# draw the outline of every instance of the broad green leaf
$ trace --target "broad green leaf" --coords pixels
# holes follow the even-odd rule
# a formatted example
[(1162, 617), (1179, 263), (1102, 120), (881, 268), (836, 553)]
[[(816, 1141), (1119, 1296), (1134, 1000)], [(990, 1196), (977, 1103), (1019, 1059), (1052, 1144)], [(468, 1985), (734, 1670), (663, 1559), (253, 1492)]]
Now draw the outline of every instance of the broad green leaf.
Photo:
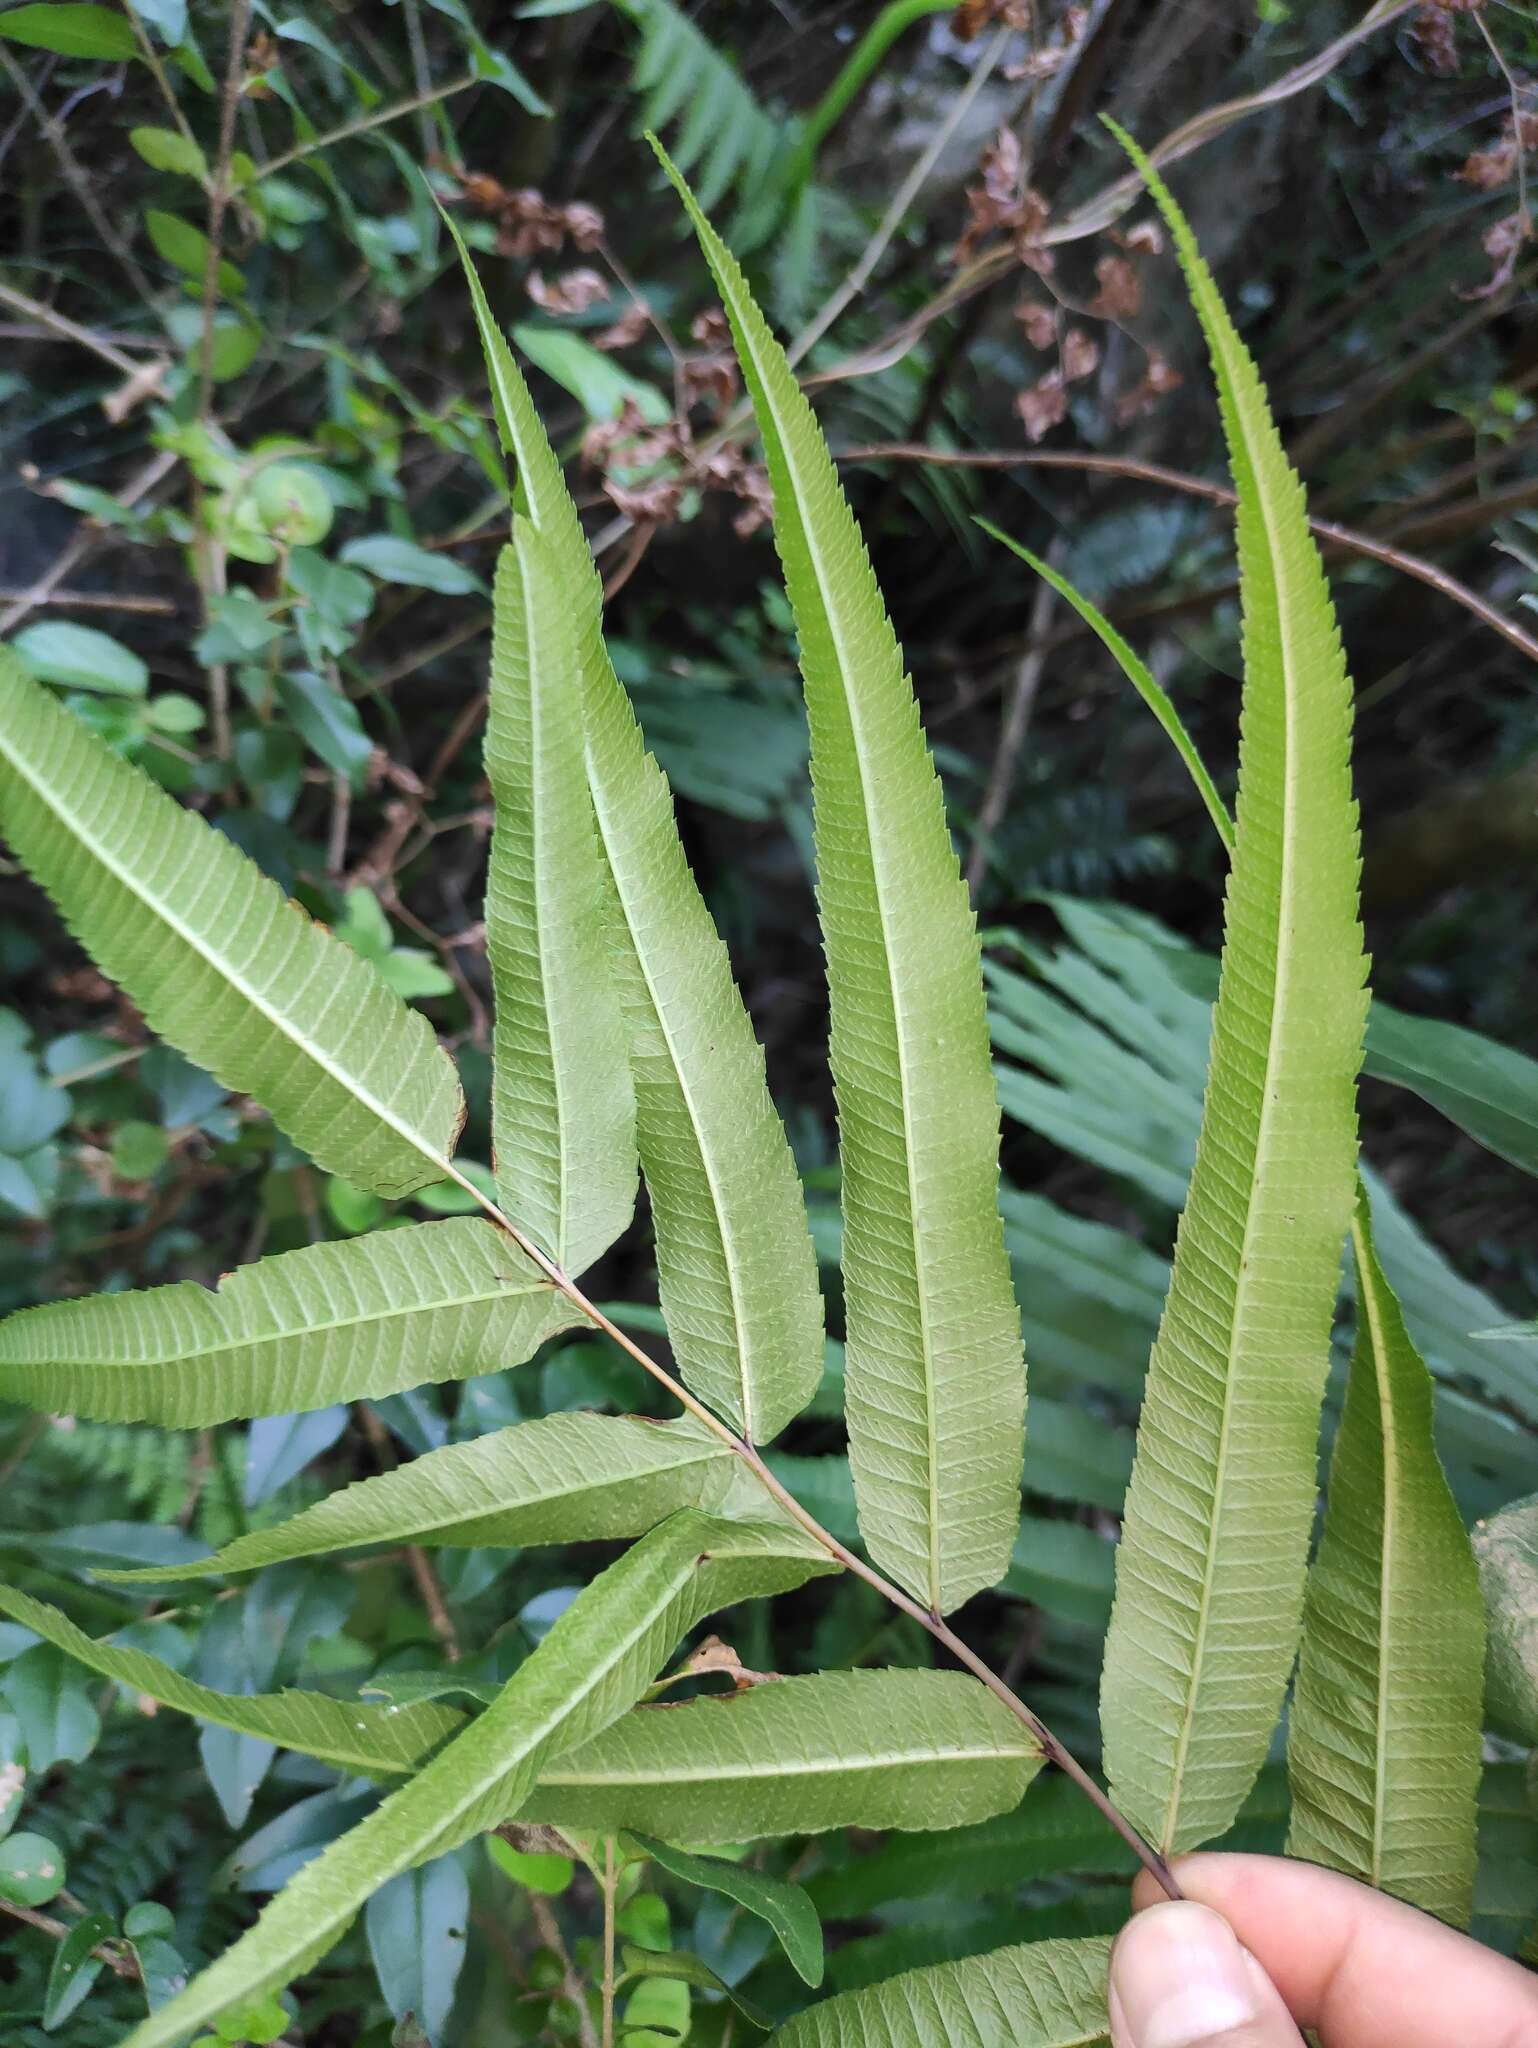
[(46, 1987), (43, 2014), (44, 2029), (51, 2032), (61, 2026), (85, 2001), (105, 1964), (92, 1953), (100, 1943), (117, 1932), (111, 1915), (91, 1912), (73, 1924), (55, 1952)]
[(1504, 1736), (1528, 1746), (1538, 1744), (1538, 1495), (1514, 1502), (1475, 1527), (1473, 1541), (1488, 1630), (1486, 1704), (1492, 1726)]
[(63, 1301), (19, 1312), (0, 1324), (0, 1395), (45, 1410), (110, 1421), (133, 1420), (186, 1429), (239, 1417), (290, 1413), (497, 1369), (525, 1360), (547, 1337), (581, 1319), (505, 1235), (477, 1219), (453, 1219), (280, 1254), (228, 1275), (214, 1292), (189, 1281), (138, 1292)]
[(619, 1236), (630, 1220), (636, 1193), (634, 1106), (624, 1022), (612, 972), (607, 903), (584, 761), (581, 651), (576, 614), (558, 563), (527, 520), (514, 519), (514, 544), (503, 552), (495, 580), (490, 698), (484, 758), (496, 811), (485, 899), (487, 950), (495, 992), (493, 1140), (499, 1194), (508, 1213), (571, 1275), (578, 1276)]
[(194, 139), (178, 130), (155, 126), (136, 126), (129, 131), (128, 142), (142, 160), (154, 168), (205, 181), (209, 174), (206, 156)]
[(759, 1524), (727, 1524), (692, 1512), (677, 1515), (650, 1534), (579, 1594), (485, 1712), (360, 1824), (305, 1865), (241, 1938), (184, 1991), (133, 2031), (121, 2048), (170, 2048), (230, 2006), (285, 1984), (328, 1952), (369, 1896), (390, 1879), (497, 1825), (524, 1804), (545, 1761), (600, 1732), (637, 1698), (682, 1635), (715, 1606), (786, 1590), (832, 1565), (831, 1559), (796, 1531)]
[(28, 46), (71, 56), (116, 62), (131, 61), (140, 55), (129, 21), (115, 9), (91, 4), (46, 4), (46, 0), (33, 0), (33, 4), (11, 8), (0, 14), (0, 36)]
[[(553, 1415), (437, 1450), (384, 1474), (354, 1483), (281, 1524), (237, 1538), (213, 1555), (179, 1567), (107, 1574), (115, 1579), (149, 1579), (156, 1583), (240, 1571), (365, 1544), (407, 1542), (446, 1547), (505, 1546), (608, 1540), (638, 1535), (684, 1506), (719, 1511), (740, 1484), (738, 1457), (716, 1437), (688, 1418), (669, 1424), (583, 1413)], [(760, 1513), (764, 1497), (754, 1482)]]
[(94, 628), (65, 621), (47, 621), (25, 628), (10, 644), (33, 676), (48, 683), (112, 695), (142, 698), (148, 690), (149, 669), (141, 657), (115, 638)]
[(903, 1973), (866, 1989), (846, 1992), (809, 2007), (772, 2035), (777, 2048), (967, 2048), (1101, 2048), (1110, 2039), (1105, 1997), (1111, 1943), (1103, 1938), (1077, 1941), (1050, 1940), (997, 1950), (989, 1954)]
[(383, 581), (404, 586), (428, 589), (446, 595), (461, 595), (484, 590), (479, 578), (452, 557), (431, 551), (394, 534), (382, 533), (360, 537), (345, 544), (339, 559), (345, 564), (367, 571)]
[(1343, 1871), (1460, 1926), (1467, 1926), (1472, 1903), (1485, 1631), (1470, 1542), (1436, 1456), (1432, 1429), (1433, 1381), (1410, 1339), (1373, 1247), (1366, 1193), (1361, 1192), (1352, 1238), (1357, 1275), (1358, 1336), (1331, 1462), (1326, 1517), (1306, 1596), (1300, 1659), (1289, 1724), (1288, 1763), (1293, 1806), (1288, 1852)]
[(457, 1075), (425, 1019), (407, 1009), (373, 970), (308, 918), (236, 846), (116, 754), (9, 659), (0, 656), (0, 832), (58, 904), (70, 928), (103, 970), (127, 990), (153, 1029), (230, 1088), (254, 1095), (321, 1167), (381, 1195), (398, 1196), (442, 1175), (464, 1115)]
[(615, 419), (629, 401), (646, 421), (656, 425), (671, 418), (670, 402), (656, 386), (633, 376), (611, 357), (568, 329), (526, 324), (513, 328), (512, 338), (520, 352), (577, 401), (594, 422)]
[(628, 1829), (701, 1843), (733, 1843), (770, 1835), (813, 1833), (846, 1826), (870, 1829), (932, 1829), (976, 1821), (1014, 1807), (1041, 1766), (1040, 1749), (1016, 1717), (983, 1686), (962, 1674), (895, 1669), (828, 1673), (777, 1680), (725, 1698), (701, 1698), (664, 1710), (639, 1707), (589, 1743), (564, 1754), (545, 1769), (521, 1818), (598, 1832)]
[(1140, 152), (1128, 144), (1170, 226), (1212, 357), (1236, 488), (1245, 656), (1235, 848), (1226, 898), (1226, 936), (1201, 1134), (1176, 1247), (1169, 1297), (1153, 1352), (1121, 1545), (1102, 1687), (1106, 1765), (1116, 1803), (1167, 1854), (1211, 1838), (1231, 1822), (1265, 1755), (1297, 1648), (1314, 1492), (1318, 1434), (1341, 1252), (1353, 1201), (1355, 1095), (1366, 1003), (1357, 898), (1359, 846), (1349, 771), (1351, 694), (1322, 566), (1255, 367), (1235, 332), (1181, 213)]
[(193, 1682), (154, 1654), (90, 1638), (56, 1608), (0, 1584), (0, 1610), (90, 1670), (133, 1693), (225, 1728), (321, 1759), (349, 1772), (380, 1778), (396, 1778), (418, 1767), (449, 1736), (465, 1724), (462, 1714), (434, 1704), (393, 1707), (370, 1706), (304, 1691), (246, 1695), (223, 1693)]
[(369, 1899), (365, 1917), (366, 1935), (379, 1986), (397, 2022), (412, 2014), (431, 2042), (448, 2042), (446, 2029), (466, 1952), (469, 1923), (469, 1888), (467, 1875), (459, 1856), (447, 1856), (396, 1876)]
[(658, 145), (658, 153), (688, 209), (721, 293), (764, 443), (774, 498), (776, 540), (797, 628), (811, 735), (819, 904), (828, 962), (832, 1068), (838, 1100), (842, 1170), (850, 1455), (863, 1531), (872, 1559), (925, 1605), (944, 1613), (1002, 1576), (1017, 1522), (1026, 1387), (1019, 1323), (997, 1205), (999, 1129), (975, 926), (908, 678), (861, 539), (812, 412), (731, 255)]
[(822, 1307), (799, 1177), (765, 1082), (764, 1063), (718, 936), (681, 846), (667, 783), (650, 757), (602, 641), (602, 589), (572, 500), (527, 390), (461, 245), (503, 445), (516, 463), (515, 503), (551, 552), (576, 621), (581, 653), (588, 777), (615, 913), (616, 963), (630, 1036), (639, 1154), (651, 1197), (662, 1307), (681, 1374), (694, 1391), (754, 1442), (770, 1440), (812, 1395), (822, 1372)]
[(772, 2021), (754, 2004), (729, 1986), (696, 1956), (685, 1952), (660, 1953), (627, 1944), (621, 1950), (621, 1959), (626, 1976), (671, 1978), (709, 1991), (730, 2002), (751, 2025), (763, 2031), (772, 2028)]
[(980, 518), (975, 523), (1033, 568), (1079, 615), (1109, 650), (1177, 749), (1225, 846), (1232, 850), (1233, 828), (1227, 809), (1169, 697), (1140, 658), (1105, 616), (1053, 567), (1010, 538), (990, 522)]
[(64, 1888), (67, 1873), (65, 1859), (57, 1844), (49, 1838), (32, 1832), (11, 1834), (0, 1846), (0, 1899), (19, 1905), (35, 1908), (46, 1904)]
[(1530, 1174), (1538, 1174), (1538, 1061), (1481, 1034), (1450, 1023), (1405, 1013), (1375, 999), (1368, 1016), (1365, 1071), (1412, 1091), (1488, 1149)]
[(725, 1859), (693, 1855), (664, 1842), (643, 1836), (639, 1842), (645, 1853), (673, 1876), (689, 1884), (720, 1893), (768, 1923), (793, 1967), (805, 1982), (814, 1987), (821, 1984), (824, 1972), (823, 1936), (816, 1910), (806, 1892), (797, 1885)]

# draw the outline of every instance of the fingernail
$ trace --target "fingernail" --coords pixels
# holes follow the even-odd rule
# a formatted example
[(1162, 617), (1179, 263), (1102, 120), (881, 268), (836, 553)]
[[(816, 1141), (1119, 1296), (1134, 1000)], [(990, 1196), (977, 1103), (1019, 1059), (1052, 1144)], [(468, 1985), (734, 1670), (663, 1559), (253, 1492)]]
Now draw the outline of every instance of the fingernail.
[(1115, 2048), (1201, 2048), (1201, 2044), (1220, 2043), (1261, 2016), (1255, 1967), (1219, 1914), (1187, 1900), (1155, 1906), (1136, 1916), (1121, 1933), (1113, 1950), (1110, 1969), (1110, 2005)]

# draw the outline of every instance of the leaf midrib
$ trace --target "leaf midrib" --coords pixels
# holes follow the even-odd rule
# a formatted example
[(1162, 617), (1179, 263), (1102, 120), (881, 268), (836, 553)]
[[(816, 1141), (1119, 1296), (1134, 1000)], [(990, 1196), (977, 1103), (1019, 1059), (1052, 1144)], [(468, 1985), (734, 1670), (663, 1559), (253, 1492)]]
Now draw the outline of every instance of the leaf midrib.
[(903, 1153), (916, 1298), (920, 1325), (926, 1429), (926, 1481), (929, 1513), (926, 1533), (928, 1589), (931, 1609), (939, 1614), (943, 1604), (942, 1567), (937, 1536), (941, 1526), (937, 1409), (932, 1331), (914, 1171), (913, 1127), (909, 1094), (909, 1052), (904, 1010), (893, 967), (889, 917), (866, 777), (864, 750), (856, 692), (846, 680), (854, 673), (847, 655), (838, 606), (832, 601), (830, 581), (812, 523), (802, 511), (809, 498), (792, 441), (750, 323), (739, 321), (739, 332), (753, 363), (796, 496), (800, 530), (807, 551), (843, 683), (843, 697), (854, 741), (854, 756), (882, 938), (882, 959), (897, 1036), (897, 1061), (903, 1131)]
[[(0, 1358), (0, 1363), (11, 1366), (51, 1366), (114, 1369), (154, 1368), (323, 1335), (335, 1331), (502, 1300), (514, 1300), (548, 1291), (554, 1299), (554, 1289), (537, 1280), (518, 1286), (505, 1286), (482, 1293), (469, 1293), (384, 1310), (245, 1337), (231, 1336), (218, 1343), (181, 1351), (128, 1358), (61, 1354), (51, 1349), (44, 1358)], [(198, 1294), (216, 1310), (228, 1303), (228, 1296), (200, 1289)]]
[(515, 561), (520, 585), (528, 667), (530, 772), (529, 787), (532, 876), (535, 904), (535, 945), (540, 981), (541, 1007), (551, 1059), (551, 1076), (557, 1127), (556, 1179), (557, 1183), (557, 1221), (554, 1256), (564, 1270), (569, 1251), (570, 1173), (568, 1169), (568, 1109), (562, 1077), (562, 1062), (555, 1057), (555, 1035), (551, 1020), (551, 988), (547, 956), (545, 911), (546, 895), (543, 786), (541, 770), (545, 760), (542, 745), (543, 703), (539, 681), (539, 656), (531, 582), (522, 558)]
[(1024, 1741), (1019, 1748), (953, 1746), (941, 1750), (926, 1746), (850, 1759), (846, 1757), (724, 1765), (707, 1768), (672, 1767), (648, 1774), (644, 1770), (560, 1771), (541, 1772), (540, 1785), (603, 1786), (734, 1783), (757, 1778), (775, 1781), (798, 1776), (837, 1776), (861, 1772), (878, 1773), (913, 1765), (985, 1762), (1032, 1761), (1040, 1752)]
[[(1163, 1846), (1167, 1852), (1177, 1832), (1185, 1770), (1205, 1664), (1222, 1511), (1228, 1483), (1228, 1450), (1234, 1411), (1234, 1360), (1243, 1352), (1244, 1306), (1249, 1294), (1250, 1249), (1261, 1199), (1263, 1167), (1269, 1156), (1274, 1094), (1272, 1076), (1281, 1051), (1295, 946), (1280, 943), (1290, 930), (1289, 908), (1294, 891), (1296, 824), (1293, 767), (1299, 690), (1288, 600), (1285, 551), (1277, 547), (1271, 487), (1255, 454), (1253, 436), (1232, 358), (1233, 346), (1222, 325), (1214, 321), (1213, 332), (1221, 338), (1225, 372), (1255, 484), (1255, 503), (1261, 519), (1274, 585), (1284, 702), (1281, 855), (1276, 921), (1275, 976), (1255, 1150), (1255, 1167), (1241, 1242), (1227, 1360), (1212, 1513), (1206, 1527), (1206, 1554), (1191, 1671), (1181, 1729), (1176, 1745)], [(1277, 459), (1285, 463), (1285, 453), (1277, 447)]]
[(1383, 1468), (1382, 1528), (1379, 1587), (1378, 1662), (1375, 1709), (1373, 1823), (1369, 1883), (1379, 1886), (1384, 1862), (1384, 1834), (1386, 1819), (1388, 1686), (1396, 1530), (1395, 1502), (1398, 1456), (1398, 1434), (1388, 1388), (1388, 1355), (1384, 1343), (1384, 1328), (1376, 1272), (1359, 1222), (1353, 1221), (1353, 1251), (1358, 1277), (1358, 1299), (1367, 1319), (1378, 1400)]
[[(649, 1005), (667, 1050), (669, 1062), (690, 1121), (700, 1162), (717, 1220), (719, 1240), (735, 1331), (743, 1436), (748, 1443), (755, 1443), (757, 1435), (752, 1376), (749, 1367), (749, 1333), (743, 1307), (726, 1206), (722, 1197), (685, 1063), (679, 1057), (668, 1018), (660, 1001), (644, 948), (639, 944), (631, 907), (612, 853), (604, 813), (604, 779), (588, 747), (590, 789), (599, 839), (616, 897), (624, 917), (633, 956), (646, 987)], [(618, 691), (622, 688), (612, 673), (601, 679)], [(661, 770), (652, 762), (653, 771), (661, 778)]]
[[(376, 1116), (444, 1175), (452, 1175), (450, 1160), (427, 1145), (420, 1133), (401, 1120), (400, 1116), (344, 1070), (336, 1067), (308, 1035), (299, 1030), (165, 905), (119, 865), (46, 784), (40, 782), (14, 750), (6, 749), (6, 758), (55, 818), (133, 898), (178, 937), (312, 1063)], [(305, 915), (297, 906), (292, 906), (295, 915)]]

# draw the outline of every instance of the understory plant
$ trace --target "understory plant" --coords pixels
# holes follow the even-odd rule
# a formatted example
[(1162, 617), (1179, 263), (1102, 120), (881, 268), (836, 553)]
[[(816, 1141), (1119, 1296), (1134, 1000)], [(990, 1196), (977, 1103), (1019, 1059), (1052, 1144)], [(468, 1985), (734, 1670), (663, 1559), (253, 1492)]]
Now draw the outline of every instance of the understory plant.
[[(641, 1869), (722, 1895), (773, 1932), (789, 1966), (778, 2026), (788, 2048), (844, 2041), (1093, 2044), (1106, 2034), (1104, 1934), (1010, 1943), (806, 2004), (824, 1976), (823, 1937), (808, 1890), (742, 1852), (767, 1837), (971, 1827), (1068, 1791), (1173, 1893), (1172, 1857), (1227, 1835), (1253, 1798), (1287, 1702), (1288, 1846), (1466, 1926), (1473, 1910), (1484, 1620), (1472, 1548), (1433, 1446), (1433, 1387), (1374, 1245), (1374, 1201), (1358, 1178), (1355, 1091), (1367, 1015), (1348, 677), (1320, 560), (1259, 380), (1173, 198), (1133, 147), (1173, 236), (1211, 356), (1236, 490), (1245, 659), (1234, 817), (1137, 657), (1099, 623), (1189, 759), (1231, 859), (1204, 1106), (1127, 1489), (1101, 1689), (1102, 1784), (949, 1618), (1033, 1557), (1020, 1517), (1027, 1374), (999, 1198), (999, 1117), (978, 936), (902, 656), (814, 417), (736, 262), (667, 161), (720, 292), (764, 448), (810, 723), (817, 875), (841, 1141), (843, 1394), (857, 1522), (841, 1535), (807, 1505), (769, 1446), (827, 1387), (823, 1299), (800, 1179), (746, 1011), (602, 635), (602, 593), (578, 515), (514, 357), (464, 259), (511, 483), (511, 536), (497, 571), (486, 768), (495, 809), (484, 917), (495, 1004), (491, 1174), (455, 1157), (464, 1104), (453, 1063), (373, 962), (309, 919), (238, 848), (152, 783), (12, 663), (0, 671), (0, 829), (89, 953), (185, 1058), (259, 1104), (317, 1168), (382, 1201), (448, 1182), (467, 1213), (278, 1254), (224, 1277), (27, 1309), (0, 1327), (0, 1394), (48, 1413), (185, 1430), (376, 1400), (517, 1365), (559, 1331), (596, 1327), (675, 1399), (675, 1420), (560, 1411), (430, 1451), (187, 1563), (100, 1571), (112, 1585), (228, 1582), (341, 1551), (625, 1542), (509, 1673), (379, 1701), (322, 1691), (220, 1691), (155, 1654), (155, 1621), (100, 1640), (36, 1594), (0, 1587), (0, 1611), (42, 1645), (144, 1699), (342, 1774), (358, 1817), (301, 1859), (255, 1922), (188, 1983), (142, 1963), (159, 1923), (74, 1945), (71, 1971), (135, 1954), (151, 2008), (123, 2048), (280, 2037), (290, 2020), (280, 1993), (315, 1967), (386, 1888), (454, 1880), (454, 1853), (482, 1835), (536, 1894), (542, 1857), (584, 1865), (603, 1904), (603, 1938), (568, 2026), (657, 2045), (695, 2026), (744, 2031), (769, 2023), (724, 1973), (631, 1913)], [(722, 1651), (738, 1690), (669, 1708), (654, 1694), (677, 1650), (707, 1617), (842, 1572), (909, 1619), (959, 1668), (831, 1671), (758, 1684)], [(655, 1231), (660, 1317), (590, 1299), (583, 1277), (631, 1222), (640, 1170)], [(1332, 1325), (1348, 1236), (1359, 1312), (1321, 1537), (1309, 1565)], [(449, 2038), (409, 1999), (397, 2040)]]

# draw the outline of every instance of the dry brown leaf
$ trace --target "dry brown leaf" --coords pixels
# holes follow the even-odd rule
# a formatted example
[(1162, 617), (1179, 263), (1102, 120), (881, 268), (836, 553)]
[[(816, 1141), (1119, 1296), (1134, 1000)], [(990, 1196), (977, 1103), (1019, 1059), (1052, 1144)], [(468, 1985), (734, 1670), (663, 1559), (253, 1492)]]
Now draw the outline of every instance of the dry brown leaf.
[(1067, 416), (1068, 404), (1066, 383), (1061, 369), (1054, 369), (1046, 374), (1033, 385), (1017, 393), (1013, 406), (1021, 420), (1028, 440), (1034, 445)]
[(1091, 375), (1098, 368), (1101, 358), (1101, 349), (1097, 340), (1082, 328), (1070, 327), (1064, 337), (1061, 350), (1061, 367), (1065, 382), (1072, 384)]
[(578, 315), (612, 296), (611, 286), (602, 274), (589, 267), (578, 267), (548, 281), (539, 270), (530, 270), (526, 282), (529, 297), (545, 311), (560, 315)]
[(1126, 257), (1111, 252), (1097, 258), (1095, 272), (1099, 287), (1096, 296), (1085, 309), (1090, 316), (1119, 323), (1137, 315), (1141, 301), (1141, 287), (1136, 271)]

